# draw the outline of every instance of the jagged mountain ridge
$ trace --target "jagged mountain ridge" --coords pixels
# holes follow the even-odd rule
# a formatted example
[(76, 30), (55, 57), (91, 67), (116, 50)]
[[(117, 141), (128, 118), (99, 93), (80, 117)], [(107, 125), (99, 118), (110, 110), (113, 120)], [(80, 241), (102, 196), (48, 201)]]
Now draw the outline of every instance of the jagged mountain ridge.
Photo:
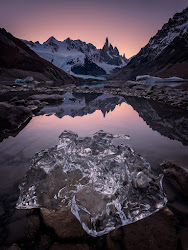
[(138, 54), (132, 58), (133, 59), (114, 76), (115, 79), (128, 80), (135, 80), (136, 75), (141, 75), (148, 74), (161, 77), (167, 77), (176, 76), (188, 79), (188, 7), (180, 13), (176, 13), (173, 17), (169, 19), (168, 23), (164, 24), (161, 30), (158, 31), (155, 36), (152, 37), (149, 42), (146, 46), (142, 48)]
[(58, 68), (54, 65), (40, 57), (24, 43), (20, 39), (16, 38), (5, 30), (6, 29), (1, 28), (0, 31), (0, 73), (1, 79), (9, 79), (24, 78), (29, 75), (29, 76), (33, 76), (35, 80), (50, 80), (59, 81), (63, 84), (69, 84), (77, 82), (73, 77), (69, 75), (65, 72)]
[[(57, 40), (52, 36), (47, 41), (42, 44), (38, 42), (26, 41), (24, 40), (25, 43), (41, 57), (49, 61), (61, 69), (65, 71), (70, 74), (74, 73), (78, 74), (91, 75), (95, 75), (93, 76), (108, 74), (117, 68), (120, 68), (126, 65), (128, 61), (125, 57), (125, 55), (121, 56), (117, 48), (108, 43), (108, 37), (106, 40), (105, 44), (102, 49), (97, 49), (93, 44), (89, 43), (88, 44), (80, 40), (72, 40), (68, 38), (61, 42)], [(86, 64), (87, 61), (92, 66), (88, 68)], [(92, 73), (92, 68), (94, 69)]]

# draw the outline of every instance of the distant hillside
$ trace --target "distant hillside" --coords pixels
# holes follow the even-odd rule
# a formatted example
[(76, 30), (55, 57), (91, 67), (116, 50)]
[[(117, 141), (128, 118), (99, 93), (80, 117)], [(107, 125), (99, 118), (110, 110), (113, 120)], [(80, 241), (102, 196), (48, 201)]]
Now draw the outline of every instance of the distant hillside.
[(33, 76), (37, 80), (50, 80), (59, 81), (63, 84), (75, 83), (75, 79), (66, 73), (49, 62), (41, 58), (24, 43), (19, 39), (16, 38), (5, 30), (6, 29), (1, 28), (0, 31), (0, 80), (6, 80), (19, 78), (23, 78), (29, 76)]
[(188, 79), (188, 7), (180, 13), (175, 14), (173, 18), (169, 19), (168, 23), (164, 24), (161, 30), (159, 30), (155, 36), (151, 38), (148, 44), (143, 48), (140, 51), (136, 56), (134, 56), (130, 62), (113, 76), (111, 76), (115, 79), (128, 80), (135, 80), (137, 75), (143, 75), (147, 74), (162, 77), (167, 77), (176, 76)]

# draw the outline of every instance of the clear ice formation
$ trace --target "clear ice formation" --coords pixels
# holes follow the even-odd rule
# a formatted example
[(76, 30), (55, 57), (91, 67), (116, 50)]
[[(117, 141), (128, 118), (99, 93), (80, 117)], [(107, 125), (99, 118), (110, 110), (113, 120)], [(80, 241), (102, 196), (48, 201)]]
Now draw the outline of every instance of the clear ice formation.
[(107, 233), (121, 226), (135, 222), (148, 216), (162, 208), (166, 204), (167, 200), (162, 187), (162, 175), (157, 176), (152, 172), (149, 164), (129, 146), (122, 144), (115, 146), (113, 143), (113, 139), (118, 137), (122, 139), (128, 137), (121, 135), (112, 135), (101, 130), (90, 137), (81, 138), (75, 133), (68, 131), (64, 131), (59, 138), (59, 144), (52, 148), (43, 150), (35, 155), (32, 161), (31, 167), (25, 176), (20, 187), (20, 196), (17, 204), (17, 208), (23, 209), (43, 207), (53, 210), (70, 209), (79, 221), (86, 232), (93, 236), (99, 236)]

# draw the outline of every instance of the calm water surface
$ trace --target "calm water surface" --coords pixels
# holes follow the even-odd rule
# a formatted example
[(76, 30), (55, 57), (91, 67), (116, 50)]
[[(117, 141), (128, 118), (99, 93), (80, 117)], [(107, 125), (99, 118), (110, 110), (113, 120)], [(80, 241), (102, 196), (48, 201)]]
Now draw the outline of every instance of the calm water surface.
[(76, 94), (64, 93), (65, 102), (58, 106), (45, 106), (38, 116), (33, 117), (27, 126), (15, 137), (10, 137), (3, 140), (0, 144), (0, 214), (1, 221), (0, 230), (0, 241), (11, 243), (20, 237), (16, 232), (14, 236), (14, 224), (16, 220), (14, 207), (19, 194), (18, 186), (22, 178), (29, 168), (31, 158), (40, 150), (54, 146), (58, 141), (58, 136), (65, 130), (70, 130), (76, 132), (80, 136), (89, 136), (101, 129), (114, 134), (125, 134), (130, 136), (130, 140), (121, 140), (121, 143), (125, 143), (131, 145), (135, 150), (149, 161), (153, 169), (158, 173), (161, 171), (159, 164), (165, 160), (174, 160), (185, 166), (188, 161), (188, 117), (185, 111), (181, 112), (163, 105), (148, 101), (131, 98), (124, 99), (123, 97), (108, 95)]

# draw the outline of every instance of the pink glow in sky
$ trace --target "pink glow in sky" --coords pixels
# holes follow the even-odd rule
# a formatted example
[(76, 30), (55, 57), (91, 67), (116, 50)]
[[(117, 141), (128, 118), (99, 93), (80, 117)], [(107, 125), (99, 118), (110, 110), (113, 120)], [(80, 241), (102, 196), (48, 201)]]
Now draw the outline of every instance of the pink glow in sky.
[(146, 45), (151, 37), (156, 34), (157, 30), (161, 28), (164, 23), (177, 12), (181, 11), (188, 6), (187, 0), (160, 0), (156, 1), (150, 0), (132, 0), (128, 1), (124, 0), (97, 0), (93, 1), (87, 0), (35, 0), (31, 1), (27, 0), (1, 0), (0, 5), (0, 26), (4, 28), (15, 36), (27, 40), (38, 41), (42, 43), (52, 36), (61, 41), (69, 37), (72, 39), (79, 39), (88, 43), (92, 43), (98, 48), (102, 48), (106, 37), (108, 36), (111, 43), (118, 48), (121, 54), (125, 53), (128, 58), (138, 53), (141, 48)]

